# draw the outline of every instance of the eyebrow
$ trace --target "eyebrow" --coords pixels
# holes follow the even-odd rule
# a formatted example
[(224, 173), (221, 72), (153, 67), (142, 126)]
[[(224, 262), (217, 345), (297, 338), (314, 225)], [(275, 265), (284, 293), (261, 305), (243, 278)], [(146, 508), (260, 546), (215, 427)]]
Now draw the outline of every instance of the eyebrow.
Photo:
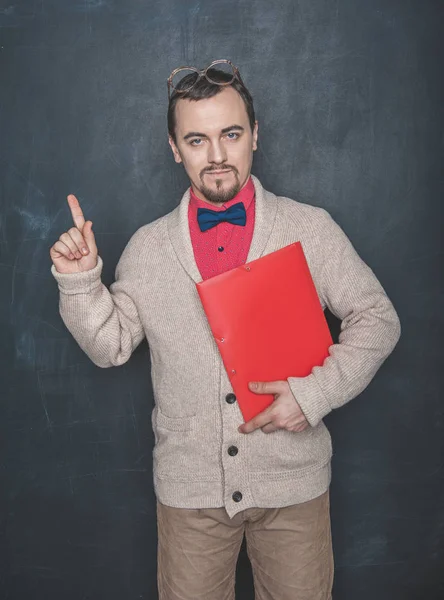
[[(221, 132), (223, 134), (228, 132), (234, 130), (244, 131), (244, 127), (235, 124), (228, 127), (222, 129)], [(209, 137), (206, 134), (198, 132), (190, 132), (185, 135), (183, 139), (186, 140), (192, 137), (200, 137), (205, 138)]]

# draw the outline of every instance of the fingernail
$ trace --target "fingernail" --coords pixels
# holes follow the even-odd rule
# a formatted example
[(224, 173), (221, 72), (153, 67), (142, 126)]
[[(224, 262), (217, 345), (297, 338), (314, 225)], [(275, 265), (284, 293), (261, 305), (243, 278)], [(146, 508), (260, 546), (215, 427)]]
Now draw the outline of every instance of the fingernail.
[(83, 254), (87, 254), (88, 252), (87, 248), (83, 247), (82, 250)]
[(74, 259), (76, 257), (71, 253), (70, 252), (69, 257), (70, 259)]
[(250, 382), (249, 384), (251, 389), (257, 389), (257, 383), (255, 382)]

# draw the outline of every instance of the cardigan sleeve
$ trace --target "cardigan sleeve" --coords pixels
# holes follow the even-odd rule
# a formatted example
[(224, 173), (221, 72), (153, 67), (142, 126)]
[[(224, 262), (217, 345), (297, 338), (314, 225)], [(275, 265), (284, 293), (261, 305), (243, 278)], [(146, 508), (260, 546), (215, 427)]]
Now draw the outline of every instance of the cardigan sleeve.
[(121, 365), (126, 362), (145, 336), (144, 329), (134, 299), (137, 282), (136, 272), (138, 232), (135, 233), (126, 246), (118, 262), (115, 272), (115, 280), (108, 289), (101, 281), (103, 262), (99, 254), (97, 264), (93, 269), (83, 272), (68, 274), (59, 273), (53, 264), (50, 270), (58, 283), (59, 293), (59, 308), (62, 320), (81, 348), (96, 365), (102, 368)]
[(401, 330), (398, 315), (380, 283), (371, 269), (358, 255), (352, 244), (338, 224), (332, 218), (327, 211), (322, 209), (322, 243), (321, 247), (322, 261), (319, 290), (321, 298), (333, 314), (342, 320), (339, 343), (330, 346), (329, 355), (322, 366), (313, 368), (311, 374), (303, 378), (291, 377), (287, 379), (292, 392), (311, 426), (316, 426), (325, 415), (354, 398), (366, 388), (399, 339)]

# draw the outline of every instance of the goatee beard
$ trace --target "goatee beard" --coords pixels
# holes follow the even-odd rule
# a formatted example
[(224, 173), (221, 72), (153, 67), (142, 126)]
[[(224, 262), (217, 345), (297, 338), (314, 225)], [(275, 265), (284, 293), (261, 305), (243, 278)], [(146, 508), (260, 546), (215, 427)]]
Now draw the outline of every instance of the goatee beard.
[(206, 186), (203, 179), (204, 173), (211, 172), (207, 170), (200, 176), (202, 186), (200, 191), (208, 201), (219, 204), (222, 204), (234, 198), (240, 192), (240, 184), (238, 172), (234, 168), (230, 167), (234, 174), (235, 178), (235, 182), (229, 189), (223, 189), (222, 187), (224, 180), (223, 178), (215, 179), (216, 189), (212, 189)]

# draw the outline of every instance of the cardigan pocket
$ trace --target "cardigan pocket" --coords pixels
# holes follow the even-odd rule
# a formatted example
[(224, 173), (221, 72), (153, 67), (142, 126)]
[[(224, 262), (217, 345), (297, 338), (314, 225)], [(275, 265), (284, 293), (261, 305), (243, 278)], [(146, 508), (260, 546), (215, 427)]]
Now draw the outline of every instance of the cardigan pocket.
[[(157, 407), (153, 410), (152, 419), (155, 442), (153, 450), (153, 467), (155, 479), (189, 483), (200, 481), (219, 481), (220, 476), (218, 458), (218, 449), (216, 440), (209, 435), (205, 436), (205, 424), (201, 424), (202, 419), (198, 422), (199, 416), (173, 417), (165, 416)], [(202, 435), (197, 435), (197, 431), (201, 431)]]
[(156, 406), (153, 411), (153, 428), (157, 427), (166, 429), (170, 431), (179, 432), (185, 432), (193, 430), (194, 428), (196, 417), (194, 416), (174, 417), (170, 417), (161, 412), (159, 408)]

